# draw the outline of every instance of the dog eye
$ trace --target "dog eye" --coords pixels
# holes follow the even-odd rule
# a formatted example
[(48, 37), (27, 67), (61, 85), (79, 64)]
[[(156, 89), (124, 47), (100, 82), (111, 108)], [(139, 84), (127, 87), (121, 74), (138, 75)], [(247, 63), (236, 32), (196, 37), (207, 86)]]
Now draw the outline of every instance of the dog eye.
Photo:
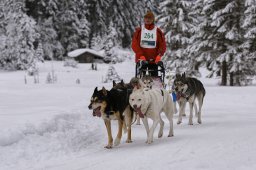
[(141, 101), (141, 99), (138, 99), (138, 101)]
[(130, 99), (133, 101), (134, 101), (134, 99)]

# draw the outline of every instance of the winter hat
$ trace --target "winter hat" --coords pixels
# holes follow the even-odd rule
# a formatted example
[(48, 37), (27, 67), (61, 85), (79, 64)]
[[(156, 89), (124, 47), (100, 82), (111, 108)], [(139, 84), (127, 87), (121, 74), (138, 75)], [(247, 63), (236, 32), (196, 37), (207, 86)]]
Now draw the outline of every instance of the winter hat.
[(153, 20), (153, 23), (155, 21), (155, 17), (153, 13), (151, 11), (147, 11), (147, 12), (144, 16), (144, 18), (148, 18)]

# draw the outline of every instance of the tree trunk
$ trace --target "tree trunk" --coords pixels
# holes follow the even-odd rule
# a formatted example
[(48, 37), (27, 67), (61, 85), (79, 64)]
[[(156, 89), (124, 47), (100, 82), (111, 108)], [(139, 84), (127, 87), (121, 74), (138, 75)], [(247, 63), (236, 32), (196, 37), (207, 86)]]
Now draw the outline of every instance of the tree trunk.
[(234, 75), (232, 71), (230, 74), (230, 86), (234, 86)]
[(227, 62), (224, 60), (222, 63), (222, 77), (221, 84), (222, 86), (226, 86), (227, 84)]

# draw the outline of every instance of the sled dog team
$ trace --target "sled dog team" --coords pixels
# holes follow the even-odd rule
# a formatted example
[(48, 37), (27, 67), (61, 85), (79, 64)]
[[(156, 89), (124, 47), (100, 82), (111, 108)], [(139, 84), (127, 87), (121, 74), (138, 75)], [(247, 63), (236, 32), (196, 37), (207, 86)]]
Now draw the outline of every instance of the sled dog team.
[[(174, 135), (173, 130), (173, 116), (175, 112), (175, 106), (172, 98), (168, 91), (163, 88), (153, 88), (153, 81), (148, 76), (142, 79), (134, 78), (127, 84), (122, 81), (118, 83), (113, 82), (113, 85), (112, 89), (108, 90), (103, 87), (102, 89), (95, 88), (88, 108), (93, 111), (93, 116), (102, 117), (106, 126), (108, 137), (108, 144), (104, 147), (109, 149), (120, 144), (122, 135), (122, 131), (127, 132), (127, 143), (132, 143), (131, 134), (131, 126), (136, 119), (140, 118), (144, 125), (146, 131), (147, 137), (146, 143), (151, 144), (153, 140), (154, 131), (158, 124), (160, 124), (160, 128), (158, 134), (158, 138), (163, 137), (164, 122), (161, 116), (162, 111), (166, 115), (169, 125), (169, 130), (168, 137), (172, 137)], [(189, 105), (190, 111), (188, 124), (193, 126), (193, 107), (195, 107), (195, 114), (197, 117), (197, 121), (200, 125), (202, 123), (201, 116), (201, 111), (205, 94), (205, 90), (203, 84), (195, 78), (186, 77), (185, 73), (181, 74), (183, 75), (177, 74), (173, 84), (173, 89), (175, 92), (177, 97), (177, 101), (179, 105), (179, 112), (177, 124), (182, 123), (182, 117), (185, 113), (185, 106), (188, 101)], [(111, 126), (111, 120), (118, 120), (118, 130), (117, 135), (114, 141), (113, 140)], [(153, 123), (149, 128), (148, 119), (152, 119)], [(197, 99), (198, 109), (195, 102)]]

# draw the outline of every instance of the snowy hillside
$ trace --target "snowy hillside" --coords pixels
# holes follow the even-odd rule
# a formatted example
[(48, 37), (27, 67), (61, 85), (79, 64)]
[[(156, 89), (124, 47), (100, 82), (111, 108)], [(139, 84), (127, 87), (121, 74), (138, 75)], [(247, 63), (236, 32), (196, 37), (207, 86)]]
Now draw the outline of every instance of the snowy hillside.
[[(125, 143), (126, 134), (124, 134), (120, 145), (110, 150), (103, 148), (107, 141), (107, 133), (102, 119), (93, 117), (87, 107), (94, 88), (104, 86), (110, 89), (113, 83), (102, 83), (109, 67), (105, 64), (98, 64), (98, 71), (90, 70), (91, 64), (79, 64), (77, 68), (63, 67), (63, 62), (46, 62), (39, 65), (39, 84), (34, 84), (34, 77), (27, 77), (27, 84), (24, 83), (24, 71), (10, 72), (0, 72), (0, 170), (7, 170), (109, 170), (122, 170), (138, 169), (142, 170), (157, 169), (196, 170), (200, 169), (205, 170), (252, 170), (256, 169), (256, 135), (256, 101), (255, 96), (256, 86), (240, 87), (224, 87), (216, 86), (219, 80), (202, 78), (203, 83), (206, 89), (206, 95), (202, 115), (202, 125), (198, 125), (195, 120), (193, 126), (188, 126), (188, 118), (184, 117), (182, 125), (177, 125), (177, 115), (174, 116), (174, 137), (167, 139), (168, 124), (165, 125), (163, 138), (157, 139), (158, 126), (155, 133), (153, 145), (145, 144), (146, 134), (143, 125), (132, 125), (132, 144)], [(128, 82), (133, 75), (135, 66), (132, 61), (128, 61), (113, 65), (121, 78)], [(47, 84), (46, 79), (53, 66), (58, 81), (54, 84)], [(117, 125), (114, 121), (113, 130), (113, 136), (116, 137)], [(80, 79), (80, 85), (75, 82)]]

